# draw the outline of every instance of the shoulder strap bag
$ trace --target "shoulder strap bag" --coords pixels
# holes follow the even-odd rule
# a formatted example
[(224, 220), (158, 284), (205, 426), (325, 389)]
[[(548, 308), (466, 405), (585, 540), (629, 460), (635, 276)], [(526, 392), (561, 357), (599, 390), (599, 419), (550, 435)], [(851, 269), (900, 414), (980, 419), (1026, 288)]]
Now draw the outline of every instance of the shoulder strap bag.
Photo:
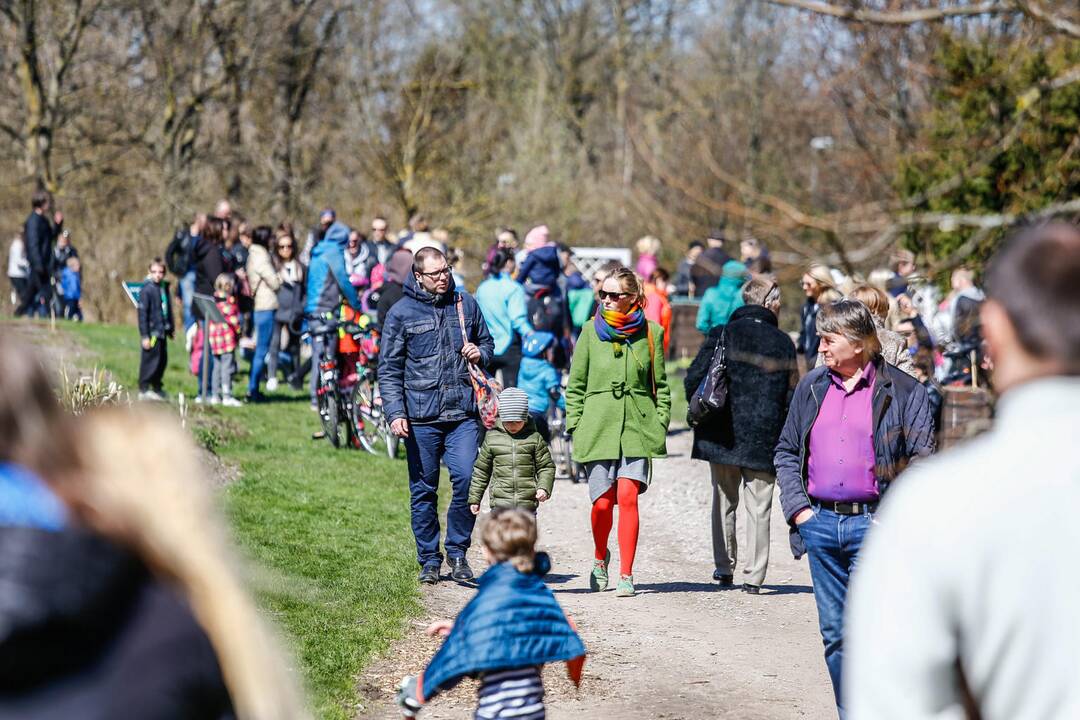
[[(481, 420), (485, 428), (490, 430), (494, 427), (498, 418), (498, 396), (503, 388), (499, 382), (485, 373), (482, 369), (475, 364), (467, 361), (467, 365)], [(463, 344), (469, 342), (464, 316), (462, 295), (458, 292), (455, 303), (461, 331)]]
[(729, 397), (729, 379), (726, 355), (726, 327), (719, 339), (707, 372), (701, 383), (688, 403), (687, 422), (692, 427), (696, 427), (719, 412), (727, 405)]

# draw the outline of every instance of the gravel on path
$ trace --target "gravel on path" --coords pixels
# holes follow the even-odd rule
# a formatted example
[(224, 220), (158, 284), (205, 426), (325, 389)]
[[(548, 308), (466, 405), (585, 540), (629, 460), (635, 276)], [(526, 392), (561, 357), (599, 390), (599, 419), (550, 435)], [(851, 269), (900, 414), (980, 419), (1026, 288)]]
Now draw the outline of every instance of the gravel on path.
[[(616, 598), (613, 592), (591, 593), (587, 581), (592, 560), (587, 487), (559, 481), (551, 500), (540, 507), (540, 548), (552, 554), (553, 568), (547, 582), (578, 627), (589, 651), (582, 687), (574, 688), (561, 665), (545, 668), (548, 718), (671, 718), (721, 717), (747, 719), (835, 718), (832, 693), (824, 663), (807, 563), (792, 560), (778, 499), (773, 504), (771, 555), (766, 584), (758, 596), (719, 587), (712, 579), (710, 515), (711, 493), (707, 463), (690, 459), (691, 432), (675, 430), (668, 438), (669, 457), (654, 463), (654, 482), (640, 501), (641, 531), (635, 566), (636, 598)], [(446, 580), (422, 591), (426, 615), (407, 629), (406, 637), (358, 678), (362, 701), (357, 718), (400, 718), (392, 702), (396, 685), (404, 675), (421, 671), (439, 643), (423, 634), (425, 626), (435, 618), (452, 618), (473, 593), (473, 589)], [(421, 716), (433, 720), (473, 717), (476, 684), (467, 680), (452, 692), (436, 698)], [(617, 574), (618, 554), (616, 531), (611, 536), (613, 577)], [(475, 545), (469, 556), (477, 571), (483, 570), (479, 550)]]

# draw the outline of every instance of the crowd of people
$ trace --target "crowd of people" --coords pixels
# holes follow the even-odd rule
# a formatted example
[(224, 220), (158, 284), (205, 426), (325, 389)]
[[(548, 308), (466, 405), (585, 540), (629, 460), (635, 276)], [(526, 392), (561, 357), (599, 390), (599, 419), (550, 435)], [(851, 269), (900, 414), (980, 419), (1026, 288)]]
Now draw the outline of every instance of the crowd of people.
[[(531, 228), (520, 248), (514, 229), (498, 230), (475, 293), (466, 292), (445, 235), (415, 216), (395, 242), (384, 218), (374, 218), (370, 238), (344, 224), (327, 208), (301, 247), (291, 226), (250, 225), (224, 201), (175, 237), (165, 260), (153, 259), (139, 299), (140, 389), (147, 399), (164, 397), (161, 382), (174, 322), (166, 272), (178, 276), (185, 334), (196, 357), (205, 327), (210, 356), (192, 364), (193, 373), (209, 373), (203, 402), (240, 405), (231, 388), (237, 352), (249, 351), (248, 401), (276, 390), (279, 370), (299, 390), (306, 372), (300, 336), (349, 312), (368, 314), (381, 329), (376, 378), (390, 431), (404, 440), (419, 583), (438, 584), (445, 562), (454, 581), (475, 579), (467, 556), (485, 496), (492, 510), (481, 530), (483, 552), (493, 567), (458, 621), (431, 627), (448, 639), (424, 673), (403, 682), (398, 703), (408, 716), (466, 674), (481, 675), (480, 705), (489, 717), (543, 717), (542, 684), (535, 666), (560, 659), (579, 664), (585, 649), (541, 580), (551, 563), (535, 551), (537, 519), (555, 490), (551, 432), (566, 433), (588, 489), (593, 553), (584, 574), (592, 591), (635, 597), (634, 564), (640, 536), (638, 506), (653, 481), (653, 460), (666, 456), (672, 402), (665, 358), (671, 323), (671, 297), (683, 293), (700, 299), (698, 327), (706, 337), (683, 380), (687, 397), (718, 402), (692, 414), (693, 456), (710, 464), (713, 581), (758, 596), (768, 575), (771, 507), (777, 488), (794, 558), (807, 555), (825, 658), (840, 717), (921, 717), (968, 704), (987, 717), (1068, 716), (1080, 703), (1067, 669), (1077, 668), (1076, 633), (1054, 633), (1047, 617), (1071, 630), (1076, 584), (1043, 570), (1065, 562), (1076, 535), (1067, 517), (1078, 469), (1058, 462), (1075, 424), (1079, 232), (1067, 223), (1033, 227), (1012, 238), (990, 265), (985, 294), (967, 267), (952, 270), (950, 293), (942, 298), (905, 249), (892, 254), (890, 266), (859, 278), (816, 264), (803, 274), (798, 334), (779, 329), (783, 295), (766, 248), (753, 237), (740, 239), (738, 261), (728, 253), (733, 239), (723, 227), (691, 245), (674, 278), (659, 264), (661, 242), (642, 237), (635, 269), (609, 262), (584, 278), (568, 249), (545, 224)], [(936, 460), (943, 383), (984, 382), (991, 374), (1005, 414), (991, 436)], [(74, 512), (66, 476), (38, 457), (9, 451), (3, 459), (34, 470), (41, 481), (8, 481), (19, 491), (23, 523), (60, 525)], [(1006, 483), (1019, 475), (1038, 488), (1018, 536)], [(1049, 583), (1056, 594), (1033, 619), (1011, 572), (1026, 589)], [(437, 492), (444, 464), (452, 487), (443, 539)], [(310, 363), (319, 363), (332, 336), (311, 332)], [(1045, 666), (1038, 699), (1021, 686), (1033, 666)], [(497, 399), (480, 393), (477, 376), (501, 379)], [(740, 553), (735, 522), (745, 504), (747, 547)], [(611, 530), (617, 529), (618, 576), (613, 578)], [(246, 697), (225, 673), (232, 704)], [(565, 417), (558, 429), (547, 426), (553, 408)], [(983, 515), (969, 517), (964, 505), (977, 499)], [(40, 272), (28, 285), (38, 298), (44, 281)], [(49, 210), (35, 198), (36, 217)]]
[(82, 322), (82, 267), (78, 252), (72, 243), (70, 231), (64, 228), (64, 215), (59, 211), (51, 212), (51, 199), (48, 193), (39, 190), (31, 198), (32, 211), (25, 222), (22, 232), (16, 234), (9, 245), (7, 274), (12, 290), (11, 300), (17, 316), (56, 317)]

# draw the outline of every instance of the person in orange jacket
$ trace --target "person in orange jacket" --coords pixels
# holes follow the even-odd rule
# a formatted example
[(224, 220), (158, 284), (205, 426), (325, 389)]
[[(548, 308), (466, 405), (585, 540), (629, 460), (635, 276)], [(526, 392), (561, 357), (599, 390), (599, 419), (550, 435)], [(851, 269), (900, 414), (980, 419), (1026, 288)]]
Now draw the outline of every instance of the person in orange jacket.
[(658, 267), (651, 273), (645, 286), (646, 305), (644, 310), (646, 319), (660, 324), (664, 330), (663, 338), (664, 350), (666, 356), (670, 345), (673, 310), (668, 296), (670, 290), (669, 281), (670, 275), (665, 269)]

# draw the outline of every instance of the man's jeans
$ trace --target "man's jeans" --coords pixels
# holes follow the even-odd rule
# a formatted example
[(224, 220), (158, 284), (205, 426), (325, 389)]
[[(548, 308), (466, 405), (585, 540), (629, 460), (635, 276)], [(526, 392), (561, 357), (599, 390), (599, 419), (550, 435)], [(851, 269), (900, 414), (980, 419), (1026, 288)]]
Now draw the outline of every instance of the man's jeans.
[(183, 275), (179, 280), (179, 289), (182, 303), (183, 313), (183, 321), (185, 331), (197, 322), (193, 309), (193, 297), (195, 290), (196, 273), (193, 268)]
[(469, 488), (480, 439), (480, 425), (476, 418), (468, 418), (463, 420), (430, 424), (409, 424), (409, 435), (405, 440), (409, 472), (411, 503), (411, 522), (417, 548), (417, 560), (422, 567), (442, 562), (437, 494), (441, 460), (445, 461), (449, 471), (452, 488), (452, 498), (447, 512), (446, 553), (450, 559), (464, 557), (470, 546), (475, 519), (468, 505)]
[[(253, 313), (256, 343), (250, 369), (248, 388), (249, 397), (259, 396), (259, 386), (262, 374), (265, 372), (267, 364), (267, 355), (270, 350), (274, 327), (274, 310), (260, 310)], [(273, 343), (275, 352), (277, 343)]]
[(857, 515), (843, 515), (815, 506), (813, 516), (797, 528), (806, 546), (819, 620), (819, 625), (825, 648), (824, 653), (826, 663), (832, 682), (838, 710), (843, 717), (841, 702), (841, 670), (843, 654), (843, 623), (848, 585), (867, 531), (871, 525), (873, 516), (868, 513)]

